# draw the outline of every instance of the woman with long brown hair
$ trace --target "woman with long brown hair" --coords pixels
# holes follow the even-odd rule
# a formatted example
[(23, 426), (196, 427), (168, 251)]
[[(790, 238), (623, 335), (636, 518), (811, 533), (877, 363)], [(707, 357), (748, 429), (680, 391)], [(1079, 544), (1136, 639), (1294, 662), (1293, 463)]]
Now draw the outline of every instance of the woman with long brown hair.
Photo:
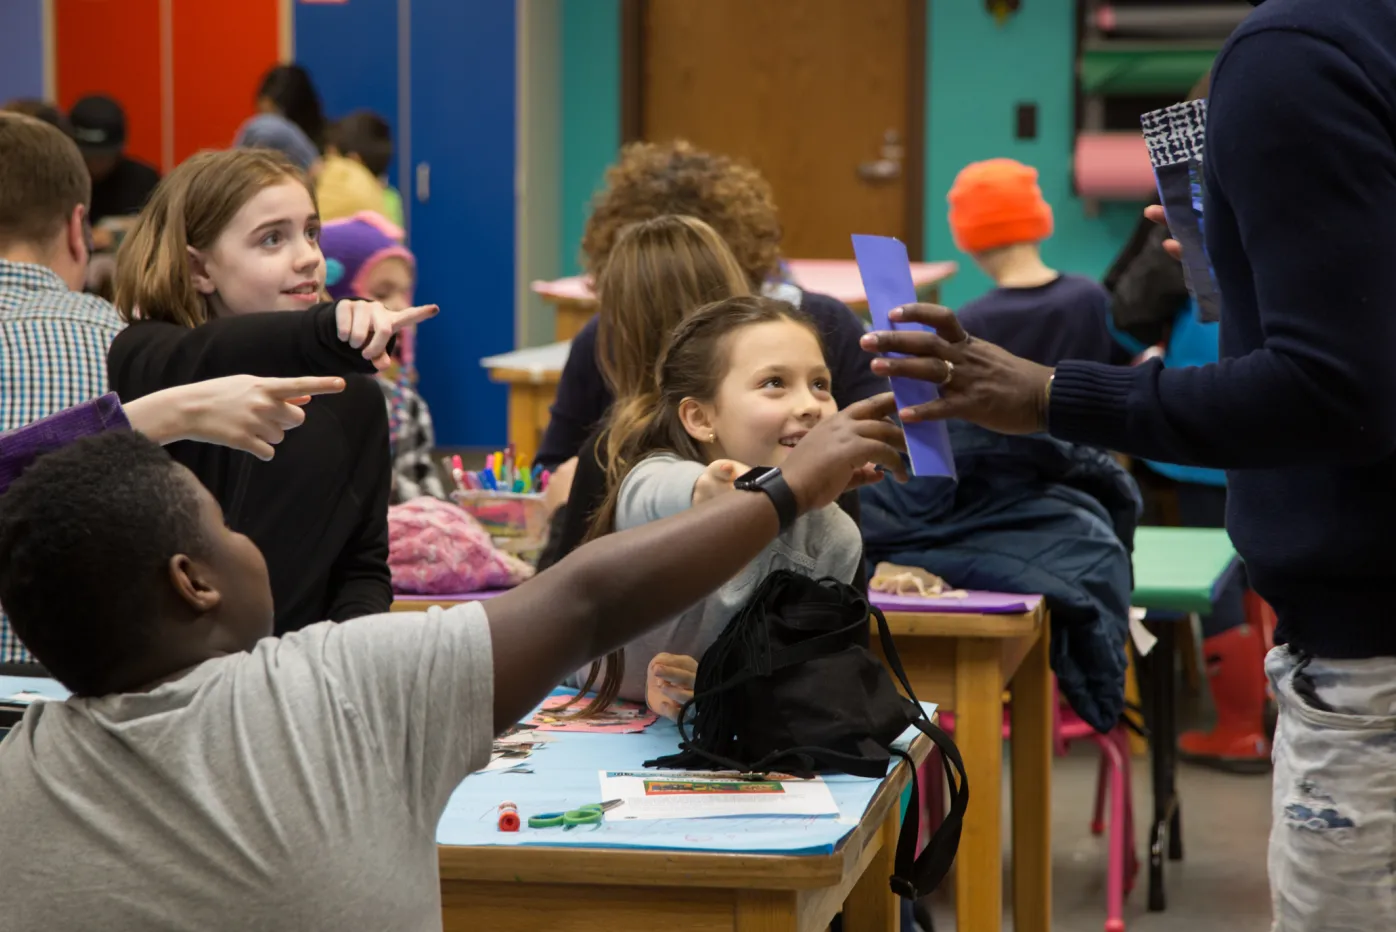
[[(632, 224), (618, 235), (605, 266), (596, 277), (599, 306), (595, 360), (603, 375), (608, 392), (618, 403), (649, 390), (654, 384), (655, 366), (671, 332), (688, 314), (707, 303), (749, 293), (747, 281), (730, 248), (710, 225), (693, 217), (668, 215)], [(603, 423), (582, 446), (568, 502), (557, 518), (558, 526), (539, 565), (545, 569), (565, 556), (587, 539), (593, 516), (605, 498), (607, 485), (607, 435)]]

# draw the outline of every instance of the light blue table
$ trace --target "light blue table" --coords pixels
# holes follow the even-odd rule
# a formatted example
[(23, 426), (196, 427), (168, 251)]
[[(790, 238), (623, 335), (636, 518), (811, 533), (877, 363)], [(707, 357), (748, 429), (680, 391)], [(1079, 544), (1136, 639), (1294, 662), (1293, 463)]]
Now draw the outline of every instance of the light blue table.
[[(912, 776), (908, 767), (897, 763), (884, 781), (826, 776), (841, 815), (824, 818), (767, 817), (624, 822), (608, 820), (596, 829), (497, 831), (497, 804), (515, 801), (522, 817), (600, 801), (599, 771), (641, 768), (643, 761), (676, 748), (677, 732), (663, 721), (640, 734), (605, 736), (556, 733), (556, 740), (527, 760), (534, 774), (489, 773), (472, 776), (453, 795), (438, 828), (445, 930), (620, 930), (676, 932), (729, 929), (745, 932), (813, 932), (822, 931), (842, 908), (845, 932), (892, 932), (900, 911), (888, 885), (900, 826), (901, 798)], [(924, 760), (930, 742), (910, 733), (902, 739), (916, 761)]]

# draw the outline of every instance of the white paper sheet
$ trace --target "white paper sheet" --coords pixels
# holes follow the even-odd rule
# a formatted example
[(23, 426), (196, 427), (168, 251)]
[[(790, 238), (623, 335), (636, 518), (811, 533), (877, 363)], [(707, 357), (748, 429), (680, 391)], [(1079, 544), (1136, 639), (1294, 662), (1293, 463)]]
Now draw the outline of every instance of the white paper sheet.
[(726, 773), (650, 770), (646, 771), (600, 772), (601, 798), (605, 800), (621, 799), (625, 803), (607, 813), (608, 820), (647, 820), (772, 815), (813, 817), (838, 815), (838, 808), (823, 779), (802, 780), (787, 778), (760, 780), (743, 780), (737, 774)]
[(1136, 607), (1130, 609), (1129, 628), (1137, 655), (1141, 657), (1147, 656), (1152, 650), (1157, 642), (1157, 637), (1143, 624), (1148, 610)]

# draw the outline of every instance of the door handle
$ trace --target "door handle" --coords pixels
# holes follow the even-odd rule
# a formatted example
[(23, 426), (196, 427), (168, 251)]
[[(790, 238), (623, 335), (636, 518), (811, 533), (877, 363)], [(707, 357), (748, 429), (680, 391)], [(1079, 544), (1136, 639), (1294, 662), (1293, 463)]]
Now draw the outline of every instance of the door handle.
[(415, 189), (417, 200), (421, 203), (428, 203), (430, 195), (430, 164), (425, 162), (419, 162), (415, 170)]
[(905, 152), (898, 131), (894, 129), (887, 129), (884, 134), (879, 158), (860, 163), (857, 170), (858, 175), (862, 180), (873, 183), (887, 183), (900, 179), (902, 172), (902, 164)]
[(859, 163), (858, 174), (861, 179), (868, 182), (881, 183), (894, 181), (901, 177), (901, 164), (898, 160), (878, 159)]

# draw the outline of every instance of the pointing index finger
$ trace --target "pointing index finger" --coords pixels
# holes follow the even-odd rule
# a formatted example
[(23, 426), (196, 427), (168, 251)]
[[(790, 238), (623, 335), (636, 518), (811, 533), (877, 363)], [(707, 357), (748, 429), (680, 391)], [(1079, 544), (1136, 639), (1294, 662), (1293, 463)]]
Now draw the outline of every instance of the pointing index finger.
[(345, 379), (338, 377), (299, 377), (268, 379), (263, 386), (270, 395), (281, 400), (287, 400), (301, 397), (342, 392), (346, 386)]
[(398, 313), (393, 323), (393, 328), (395, 332), (404, 328), (434, 317), (439, 313), (439, 306), (434, 304), (410, 307)]

